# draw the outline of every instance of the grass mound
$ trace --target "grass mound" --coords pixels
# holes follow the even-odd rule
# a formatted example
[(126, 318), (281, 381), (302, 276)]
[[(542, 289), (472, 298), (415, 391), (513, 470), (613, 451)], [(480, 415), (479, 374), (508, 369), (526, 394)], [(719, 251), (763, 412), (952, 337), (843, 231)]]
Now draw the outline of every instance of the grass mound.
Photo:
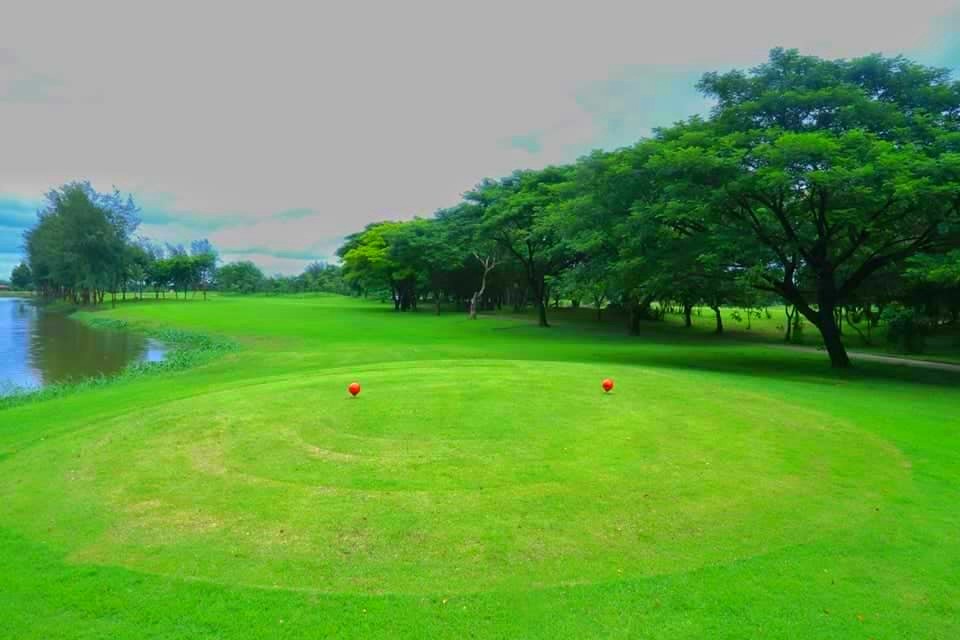
[[(673, 573), (762, 554), (868, 522), (879, 499), (905, 481), (905, 463), (894, 447), (840, 419), (721, 386), (693, 391), (685, 375), (631, 367), (617, 367), (618, 392), (605, 396), (597, 383), (608, 368), (560, 363), (438, 361), (331, 371), (319, 375), (273, 378), (154, 406), (147, 412), (122, 412), (87, 429), (40, 445), (8, 464), (6, 472), (27, 479), (0, 500), (33, 516), (17, 527), (24, 535), (43, 536), (45, 523), (59, 519), (59, 543), (73, 561), (121, 566), (159, 574), (259, 586), (334, 592), (452, 593), (497, 588), (527, 588)], [(349, 375), (360, 375), (367, 389), (358, 399), (347, 398), (343, 389)], [(77, 505), (86, 505), (74, 518), (61, 519)], [(30, 470), (42, 466), (47, 473), (31, 477)]]

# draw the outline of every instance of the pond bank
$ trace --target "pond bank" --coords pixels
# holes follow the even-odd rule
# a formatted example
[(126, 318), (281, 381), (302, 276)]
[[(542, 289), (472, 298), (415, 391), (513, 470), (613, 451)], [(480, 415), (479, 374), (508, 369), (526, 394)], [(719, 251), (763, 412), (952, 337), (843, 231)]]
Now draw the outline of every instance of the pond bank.
[(10, 393), (0, 395), (0, 409), (29, 402), (36, 402), (132, 378), (185, 369), (202, 364), (236, 348), (237, 344), (229, 339), (205, 334), (174, 329), (136, 324), (117, 319), (101, 317), (96, 313), (84, 311), (73, 313), (69, 321), (98, 334), (135, 335), (149, 344), (163, 345), (163, 357), (130, 361), (126, 365), (112, 373), (96, 375), (74, 380), (63, 381), (36, 387), (19, 388)]

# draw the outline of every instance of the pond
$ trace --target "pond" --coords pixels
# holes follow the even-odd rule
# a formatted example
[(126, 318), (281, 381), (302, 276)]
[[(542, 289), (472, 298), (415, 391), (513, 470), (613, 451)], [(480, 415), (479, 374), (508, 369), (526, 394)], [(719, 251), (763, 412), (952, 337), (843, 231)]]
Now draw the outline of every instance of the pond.
[(131, 362), (162, 360), (165, 352), (161, 343), (130, 332), (94, 330), (62, 313), (46, 311), (29, 299), (17, 298), (0, 298), (0, 395), (24, 388), (29, 389), (101, 375), (112, 375), (120, 372)]

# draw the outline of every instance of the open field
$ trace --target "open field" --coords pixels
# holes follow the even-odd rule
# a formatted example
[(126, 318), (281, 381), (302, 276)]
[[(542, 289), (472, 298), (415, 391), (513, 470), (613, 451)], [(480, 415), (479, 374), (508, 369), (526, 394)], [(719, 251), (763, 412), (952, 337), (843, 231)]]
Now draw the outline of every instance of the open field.
[[(96, 316), (233, 338), (242, 347), (197, 368), (123, 380), (64, 397), (0, 409), (0, 636), (14, 638), (420, 638), (424, 637), (663, 638), (960, 638), (960, 439), (960, 375), (865, 362), (846, 372), (830, 371), (824, 354), (792, 352), (772, 342), (713, 338), (706, 330), (651, 326), (639, 338), (628, 338), (575, 314), (558, 314), (553, 329), (539, 329), (522, 317), (483, 317), (473, 323), (461, 314), (393, 314), (386, 306), (345, 298), (219, 298), (123, 304)], [(354, 379), (364, 384), (360, 397), (351, 400), (344, 389)], [(614, 378), (614, 393), (603, 395), (599, 381)], [(706, 312), (695, 324), (710, 327)]]

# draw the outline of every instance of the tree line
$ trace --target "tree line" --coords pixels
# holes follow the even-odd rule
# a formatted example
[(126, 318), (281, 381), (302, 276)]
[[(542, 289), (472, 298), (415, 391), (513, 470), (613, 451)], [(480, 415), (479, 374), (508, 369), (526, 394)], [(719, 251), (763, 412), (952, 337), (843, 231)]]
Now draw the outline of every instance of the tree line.
[(455, 301), (474, 315), (480, 306), (536, 307), (541, 326), (547, 326), (551, 299), (590, 304), (600, 314), (612, 305), (624, 312), (630, 332), (638, 332), (640, 322), (669, 307), (681, 310), (689, 327), (692, 308), (702, 304), (714, 310), (718, 331), (722, 329), (721, 306), (754, 307), (780, 300), (787, 306), (791, 326), (802, 318), (818, 330), (834, 367), (850, 365), (840, 334), (844, 321), (873, 327), (884, 313), (900, 324), (957, 322), (960, 311), (960, 86), (946, 70), (923, 66), (901, 57), (870, 56), (848, 60), (826, 60), (776, 48), (767, 62), (750, 70), (705, 74), (697, 86), (715, 105), (707, 117), (697, 116), (660, 129), (631, 146), (613, 151), (596, 151), (568, 165), (518, 171), (500, 179), (484, 179), (458, 203), (427, 218), (375, 223), (348, 237), (338, 251), (346, 281), (356, 293), (387, 292), (398, 311), (413, 310), (423, 301)]
[(108, 292), (114, 301), (118, 295), (125, 299), (128, 293), (141, 297), (148, 288), (153, 288), (156, 298), (170, 290), (186, 294), (189, 290), (205, 292), (212, 285), (218, 255), (208, 240), (193, 241), (189, 248), (170, 244), (162, 245), (134, 235), (140, 222), (139, 209), (130, 195), (124, 197), (116, 190), (110, 193), (99, 193), (87, 182), (72, 182), (48, 192), (35, 224), (23, 235), (27, 261), (15, 268), (11, 276), (20, 286), (29, 285), (41, 296), (67, 300), (75, 304), (94, 305), (103, 303)]
[(217, 271), (216, 284), (219, 291), (226, 293), (251, 294), (257, 293), (268, 294), (293, 294), (313, 292), (326, 292), (346, 295), (352, 291), (344, 280), (339, 266), (316, 261), (308, 265), (300, 275), (292, 276), (277, 274), (270, 276), (265, 275), (261, 269), (251, 261), (239, 261), (226, 264)]
[(66, 300), (79, 305), (99, 305), (109, 293), (112, 300), (126, 299), (128, 295), (143, 299), (145, 292), (156, 298), (201, 293), (205, 299), (208, 290), (216, 289), (232, 293), (289, 293), (310, 291), (349, 292), (338, 266), (313, 263), (299, 276), (266, 276), (251, 262), (220, 264), (218, 250), (206, 239), (195, 240), (187, 245), (157, 243), (134, 234), (140, 224), (139, 209), (130, 195), (123, 197), (117, 190), (100, 194), (87, 182), (73, 182), (48, 192), (35, 224), (24, 235), (25, 261), (12, 270), (11, 285), (16, 290), (34, 289), (42, 297)]

